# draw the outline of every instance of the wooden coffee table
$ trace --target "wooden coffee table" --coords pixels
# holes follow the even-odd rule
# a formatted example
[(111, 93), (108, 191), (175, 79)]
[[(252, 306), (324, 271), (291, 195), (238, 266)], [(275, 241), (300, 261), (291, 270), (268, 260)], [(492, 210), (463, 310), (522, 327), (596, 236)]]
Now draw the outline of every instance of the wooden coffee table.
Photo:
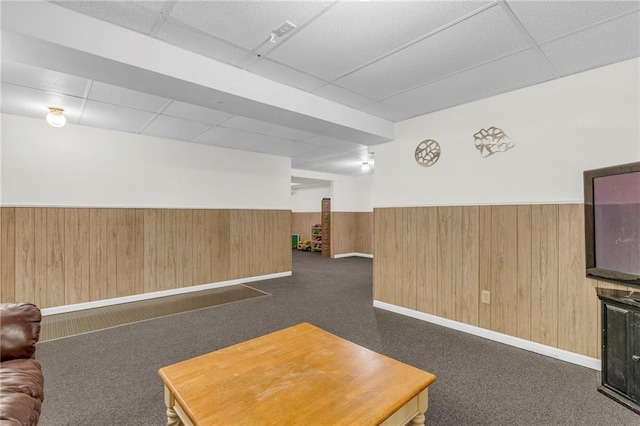
[(352, 425), (403, 424), (424, 425), (428, 387), (437, 379), (434, 375), (377, 353), (331, 334), (308, 323), (298, 325), (163, 368), (158, 371), (165, 385), (165, 400), (169, 425)]

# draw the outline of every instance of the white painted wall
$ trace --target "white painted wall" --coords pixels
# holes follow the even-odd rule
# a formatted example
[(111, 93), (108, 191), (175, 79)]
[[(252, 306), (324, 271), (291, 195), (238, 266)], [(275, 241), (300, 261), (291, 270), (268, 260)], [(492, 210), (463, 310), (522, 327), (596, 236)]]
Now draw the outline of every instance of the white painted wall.
[(291, 208), (292, 212), (321, 212), (321, 203), (323, 198), (331, 198), (331, 188), (327, 186), (325, 187), (316, 187), (295, 189), (291, 197)]
[(371, 195), (374, 175), (370, 174), (361, 176), (349, 176), (318, 172), (296, 169), (292, 169), (291, 176), (324, 180), (331, 182), (331, 210), (338, 212), (371, 212), (373, 208)]
[[(640, 58), (619, 63), (397, 123), (395, 141), (374, 147), (376, 166), (373, 188), (373, 206), (378, 207), (405, 206), (583, 202), (582, 174), (584, 170), (640, 160)], [(492, 126), (500, 127), (516, 144), (513, 149), (483, 159), (475, 148), (473, 134)], [(441, 144), (441, 159), (432, 167), (425, 168), (415, 163), (414, 154), (416, 146), (425, 139), (435, 139)]]
[(208, 208), (291, 209), (290, 181), (291, 169), (289, 158), (240, 151), (147, 136), (74, 125), (68, 125), (60, 129), (51, 128), (42, 120), (3, 114), (1, 136), (1, 204), (7, 206), (46, 206)]

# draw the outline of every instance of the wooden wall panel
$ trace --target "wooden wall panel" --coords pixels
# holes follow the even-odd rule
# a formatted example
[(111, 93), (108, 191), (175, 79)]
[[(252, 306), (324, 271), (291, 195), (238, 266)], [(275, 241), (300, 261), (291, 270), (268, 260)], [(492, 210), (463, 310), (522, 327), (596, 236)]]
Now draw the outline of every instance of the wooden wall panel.
[[(22, 301), (32, 302), (43, 308), (53, 307), (190, 286), (282, 272), (291, 271), (291, 249), (290, 244), (291, 212), (282, 210), (228, 210), (61, 208), (1, 207), (0, 212), (0, 297), (3, 302)], [(235, 276), (231, 276), (232, 264)]]
[[(491, 216), (492, 210), (491, 206), (480, 206), (479, 209), (479, 267), (478, 271), (479, 283), (478, 293), (480, 298), (482, 291), (491, 291), (491, 250), (492, 220)], [(478, 307), (478, 326), (489, 329), (491, 328), (491, 309), (490, 305), (480, 303)]]
[(46, 243), (47, 221), (46, 212), (42, 209), (35, 209), (34, 216), (35, 234), (34, 232), (35, 246), (35, 293), (34, 302), (37, 306), (41, 306), (46, 302), (47, 286), (47, 250)]
[(33, 208), (16, 208), (15, 213), (15, 223), (16, 229), (21, 231), (15, 233), (15, 280), (16, 284), (15, 295), (16, 299), (31, 302), (35, 301), (35, 217)]
[(531, 340), (531, 285), (532, 281), (531, 260), (531, 241), (532, 237), (531, 232), (531, 205), (521, 205), (517, 207), (517, 276), (517, 303), (516, 332), (515, 336), (521, 338)]
[(90, 231), (90, 213), (89, 209), (70, 208), (64, 210), (64, 235), (65, 241), (64, 248), (65, 294), (65, 304), (72, 304), (86, 302), (90, 301), (89, 289), (90, 285), (90, 247), (89, 243)]
[(597, 344), (598, 328), (597, 313), (600, 308), (598, 301), (593, 296), (596, 287), (585, 276), (585, 247), (583, 222), (584, 218), (584, 209), (582, 205), (574, 204), (572, 205), (560, 205), (558, 213), (558, 270), (559, 274), (558, 285), (558, 347), (567, 350), (572, 350), (593, 357), (598, 357), (600, 348)]
[(356, 217), (355, 246), (355, 252), (366, 254), (373, 254), (373, 212), (356, 212)]
[(480, 222), (479, 207), (475, 206), (463, 209), (462, 240), (462, 253), (461, 262), (462, 281), (458, 292), (454, 300), (454, 318), (459, 321), (476, 326), (478, 325), (478, 312), (479, 294), (478, 290), (479, 282), (478, 270), (479, 254), (479, 227)]
[(438, 247), (438, 238), (437, 225), (438, 221), (437, 208), (433, 207), (429, 208), (419, 208), (416, 214), (416, 227), (413, 229), (416, 234), (416, 238), (419, 243), (417, 249), (417, 257), (418, 261), (416, 266), (417, 274), (417, 301), (416, 305), (417, 309), (423, 312), (435, 315), (438, 302)]
[(331, 240), (330, 245), (330, 252), (331, 258), (337, 254), (353, 253), (356, 252), (355, 246), (357, 235), (357, 218), (355, 212), (331, 212), (330, 227), (331, 228), (330, 235)]
[(517, 321), (513, 321), (517, 316), (517, 206), (492, 206), (491, 215), (491, 251), (489, 257), (490, 264), (491, 312), (491, 329), (505, 334), (516, 335)]
[[(408, 264), (415, 265), (418, 263), (417, 254), (417, 246), (418, 244), (416, 232), (412, 231), (416, 229), (417, 221), (417, 208), (406, 208), (397, 210), (397, 217), (401, 216), (402, 236), (398, 253), (402, 253), (402, 264)], [(401, 268), (402, 287), (402, 302), (401, 306), (416, 310), (417, 300), (417, 273), (416, 268)]]
[(316, 224), (321, 224), (321, 212), (296, 212), (291, 214), (291, 234), (296, 234), (300, 235), (300, 240), (311, 240), (311, 228)]
[(47, 281), (46, 302), (43, 307), (49, 307), (65, 305), (65, 237), (64, 233), (65, 227), (65, 213), (63, 208), (52, 208), (44, 210), (47, 222), (46, 241), (46, 258)]
[(533, 205), (532, 210), (532, 325), (531, 340), (553, 347), (557, 347), (558, 321), (558, 205)]
[(156, 218), (158, 221), (157, 225), (158, 233), (158, 267), (160, 275), (159, 286), (161, 290), (165, 290), (177, 288), (177, 227), (176, 223), (177, 219), (177, 211), (172, 209), (164, 209)]
[(291, 241), (288, 235), (286, 239), (282, 239), (281, 237), (286, 229), (291, 229), (292, 216), (290, 212), (279, 210), (277, 213), (277, 234), (274, 241), (275, 247), (275, 254), (277, 261), (275, 262), (276, 270), (272, 272), (284, 272), (292, 270), (292, 260)]
[(212, 252), (211, 261), (211, 278), (207, 282), (217, 282), (231, 279), (231, 210), (207, 210), (206, 213), (206, 233), (211, 236), (211, 248)]
[[(599, 307), (595, 287), (624, 289), (626, 287), (585, 279), (584, 252), (583, 206), (579, 204), (562, 205), (545, 205), (385, 208), (374, 210), (374, 299), (525, 339), (592, 357), (600, 358)], [(480, 295), (483, 290), (490, 291), (491, 304), (482, 304)]]
[(177, 209), (176, 226), (176, 248), (177, 252), (176, 273), (176, 288), (185, 287), (194, 285), (193, 273), (194, 271), (194, 264), (193, 260), (194, 252), (194, 243), (193, 211), (188, 209)]
[(144, 216), (143, 223), (144, 254), (143, 281), (144, 293), (162, 290), (158, 284), (160, 278), (158, 266), (158, 259), (159, 255), (158, 246), (158, 223), (157, 216), (161, 214), (161, 210), (151, 209), (146, 209), (142, 212)]

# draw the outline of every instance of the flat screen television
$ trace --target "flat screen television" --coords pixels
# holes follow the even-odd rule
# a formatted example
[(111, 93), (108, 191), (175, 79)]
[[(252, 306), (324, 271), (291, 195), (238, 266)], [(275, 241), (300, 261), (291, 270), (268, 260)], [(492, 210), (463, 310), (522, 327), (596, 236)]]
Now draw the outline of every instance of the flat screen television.
[(640, 162), (626, 164), (586, 171), (584, 174), (585, 235), (586, 263), (586, 277), (632, 286), (640, 287)]

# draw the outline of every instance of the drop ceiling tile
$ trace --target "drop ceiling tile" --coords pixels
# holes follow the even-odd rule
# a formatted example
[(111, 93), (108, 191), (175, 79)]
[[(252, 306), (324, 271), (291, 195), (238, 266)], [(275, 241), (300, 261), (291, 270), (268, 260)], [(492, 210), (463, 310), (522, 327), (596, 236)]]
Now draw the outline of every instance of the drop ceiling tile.
[(231, 114), (191, 104), (189, 104), (177, 101), (173, 101), (168, 107), (163, 110), (162, 114), (212, 125), (216, 124), (221, 121), (230, 117), (231, 117)]
[(259, 135), (259, 136), (244, 144), (243, 143), (242, 149), (254, 152), (258, 152), (267, 154), (291, 157), (291, 146), (294, 142), (264, 135)]
[(74, 1), (51, 1), (55, 4), (95, 18), (103, 21), (146, 34), (150, 32), (156, 19), (160, 17), (159, 13), (131, 2), (119, 1)]
[(313, 1), (305, 2), (284, 2), (278, 1), (256, 2), (235, 1), (201, 2), (182, 1), (176, 3), (170, 15), (186, 24), (251, 50), (255, 48), (268, 38), (272, 30), (278, 27), (287, 20), (299, 27), (332, 3), (328, 2)]
[(116, 130), (133, 133), (137, 133), (145, 124), (154, 117), (153, 113), (96, 101), (87, 100), (81, 121), (81, 125)]
[(202, 133), (191, 139), (192, 142), (234, 148), (238, 148), (256, 137), (256, 134), (217, 126)]
[(273, 61), (264, 58), (247, 66), (247, 70), (266, 78), (306, 91), (311, 91), (328, 83), (323, 80)]
[(393, 122), (398, 122), (412, 117), (416, 114), (410, 112), (402, 111), (396, 108), (391, 107), (383, 102), (377, 102), (358, 108), (361, 110), (375, 116), (389, 120)]
[(358, 94), (351, 91), (335, 85), (330, 84), (313, 91), (313, 93), (323, 98), (349, 106), (357, 108), (374, 102), (374, 100)]
[(268, 131), (267, 135), (277, 137), (294, 141), (301, 141), (306, 140), (312, 137), (316, 136), (316, 134), (301, 130), (291, 128), (283, 126), (276, 126)]
[(158, 112), (168, 101), (167, 99), (117, 86), (110, 85), (105, 83), (94, 81), (90, 90), (88, 98), (89, 99), (142, 110), (152, 112)]
[(533, 38), (539, 43), (544, 42), (626, 12), (640, 8), (640, 4), (636, 1), (514, 1), (508, 0), (508, 5)]
[(519, 50), (529, 46), (530, 42), (514, 24), (501, 7), (492, 7), (460, 23), (438, 33), (382, 60), (338, 80), (337, 84), (375, 99), (381, 99), (422, 84)]
[(268, 56), (326, 79), (331, 80), (365, 63), (384, 55), (401, 46), (481, 7), (490, 2), (468, 2), (458, 1), (436, 2), (430, 1), (382, 2), (364, 2), (347, 1), (338, 3), (272, 52)]
[(204, 32), (186, 25), (178, 21), (167, 19), (158, 29), (154, 34), (155, 37), (170, 44), (225, 63), (239, 67), (243, 67), (253, 60), (254, 56), (247, 50), (218, 39)]
[(236, 115), (225, 121), (220, 124), (220, 126), (244, 131), (248, 132), (257, 133), (265, 135), (274, 130), (278, 127), (278, 125), (258, 120), (253, 119), (246, 117)]
[(419, 88), (390, 98), (385, 100), (385, 104), (420, 115), (473, 101), (542, 82), (555, 78), (554, 73), (542, 56), (537, 50), (530, 49), (443, 79), (425, 85)]
[(83, 97), (89, 80), (63, 73), (2, 59), (1, 75), (2, 81), (8, 83), (51, 92), (79, 97)]
[(559, 72), (563, 76), (638, 56), (640, 55), (640, 12), (636, 12), (588, 29), (553, 41), (540, 47)]
[(142, 1), (132, 0), (130, 2), (138, 6), (146, 8), (158, 13), (162, 12), (167, 5), (167, 4), (172, 2), (172, 0), (154, 0)]
[(187, 141), (208, 129), (209, 127), (203, 124), (187, 120), (162, 115), (158, 115), (141, 133), (149, 135), (172, 139)]
[(82, 104), (82, 98), (67, 96), (6, 83), (2, 83), (1, 88), (1, 99), (0, 108), (3, 113), (26, 116), (36, 118), (41, 118), (44, 120), (49, 111), (48, 106), (56, 106), (64, 108), (66, 117), (68, 123), (77, 124), (80, 117), (80, 111)]
[(322, 147), (329, 148), (340, 151), (349, 152), (365, 152), (369, 149), (367, 146), (333, 138), (321, 135), (306, 139), (305, 143), (311, 144)]

